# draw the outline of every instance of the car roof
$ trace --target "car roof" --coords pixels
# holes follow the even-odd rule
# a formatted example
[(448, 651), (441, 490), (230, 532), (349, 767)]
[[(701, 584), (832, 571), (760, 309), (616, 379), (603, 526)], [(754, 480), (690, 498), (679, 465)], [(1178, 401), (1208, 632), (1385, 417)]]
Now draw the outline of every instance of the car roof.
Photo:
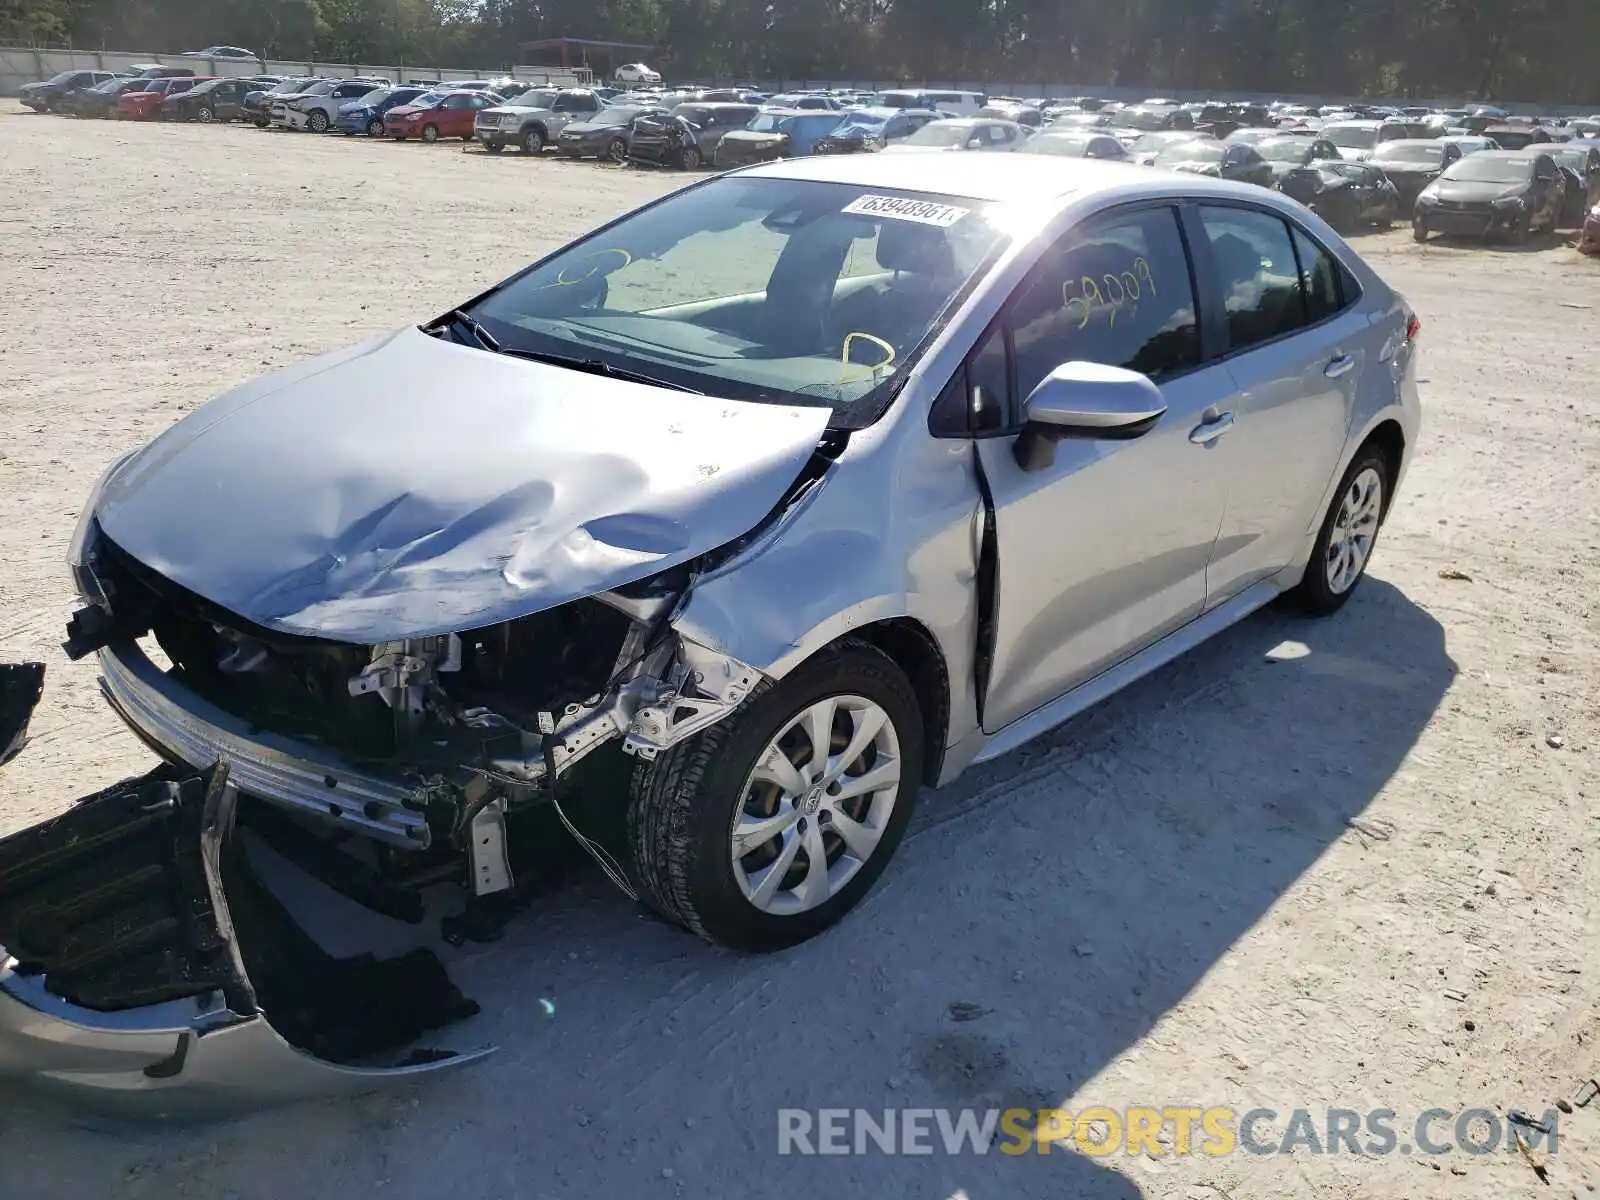
[(983, 171), (972, 171), (970, 163), (951, 162), (966, 156), (937, 154), (893, 155), (862, 154), (796, 158), (754, 166), (739, 173), (787, 180), (829, 182), (958, 196), (985, 201), (1008, 201), (1019, 195), (1051, 197), (1110, 189), (1153, 178), (1150, 169), (1125, 163), (1060, 158), (1043, 155), (997, 154), (986, 156)]
[(1542, 146), (1536, 149), (1531, 147), (1521, 150), (1507, 150), (1503, 149), (1479, 151), (1473, 158), (1505, 160), (1528, 157), (1530, 149), (1534, 154), (1548, 154), (1549, 150)]
[(1402, 146), (1435, 146), (1440, 144), (1443, 139), (1429, 138), (1404, 138), (1394, 139), (1379, 144), (1378, 150), (1386, 150)]

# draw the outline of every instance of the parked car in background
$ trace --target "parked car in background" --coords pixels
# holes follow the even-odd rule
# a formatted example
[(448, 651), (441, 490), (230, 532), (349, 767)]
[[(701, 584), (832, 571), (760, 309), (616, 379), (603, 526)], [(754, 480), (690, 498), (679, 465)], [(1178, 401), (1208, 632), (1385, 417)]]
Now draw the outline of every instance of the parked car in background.
[(473, 140), (475, 135), (475, 120), (481, 111), (502, 103), (502, 98), (493, 93), (474, 91), (452, 91), (426, 94), (407, 104), (392, 108), (384, 115), (385, 135), (399, 142), (415, 138), (427, 143), (436, 142), (442, 138), (459, 138), (465, 141)]
[(1304, 204), (1339, 231), (1349, 232), (1372, 225), (1386, 228), (1408, 211), (1395, 187), (1380, 170), (1369, 163), (1352, 162), (1341, 157), (1313, 161), (1302, 167), (1296, 167), (1278, 179), (1277, 189)]
[(619, 67), (615, 72), (614, 77), (617, 82), (635, 84), (658, 84), (662, 82), (661, 74), (642, 63), (634, 63)]
[(1273, 186), (1278, 186), (1288, 173), (1320, 160), (1336, 159), (1341, 156), (1333, 144), (1316, 135), (1278, 135), (1258, 141), (1236, 143), (1230, 138), (1230, 144), (1248, 144), (1268, 163), (1273, 175)]
[(977, 117), (1004, 120), (1033, 129), (1037, 129), (1044, 124), (1040, 109), (1019, 101), (1005, 102), (992, 100), (972, 115)]
[(270, 128), (273, 106), (279, 102), (289, 99), (326, 81), (324, 77), (296, 77), (287, 80), (275, 87), (268, 88), (258, 93), (251, 93), (246, 100), (247, 117), (259, 128)]
[(553, 143), (568, 124), (595, 116), (606, 106), (592, 90), (539, 88), (529, 90), (512, 102), (501, 101), (480, 110), (476, 115), (475, 137), (491, 153), (500, 153), (509, 145), (519, 146), (524, 153), (537, 155)]
[(1367, 163), (1381, 170), (1395, 187), (1404, 210), (1409, 212), (1423, 189), (1463, 155), (1460, 147), (1451, 142), (1425, 138), (1421, 139), (1398, 139), (1381, 143)]
[(1454, 145), (1462, 156), (1486, 150), (1493, 150), (1502, 148), (1492, 139), (1479, 135), (1459, 134), (1447, 134), (1434, 139), (1442, 144)]
[(183, 52), (179, 57), (219, 60), (239, 60), (260, 61), (259, 55), (253, 51), (235, 46), (217, 45), (195, 51)]
[(42, 82), (25, 84), (18, 90), (18, 98), (23, 105), (39, 113), (59, 111), (62, 103), (68, 96), (79, 91), (97, 87), (114, 79), (125, 77), (113, 72), (94, 70), (68, 70), (60, 73)]
[[(882, 125), (870, 122), (860, 126), (851, 125), (858, 112), (761, 110), (742, 130), (731, 130), (719, 141), (713, 159), (713, 165), (722, 168), (815, 154), (849, 152), (838, 147), (861, 149), (863, 138), (876, 136), (871, 130), (883, 131), (889, 121), (902, 115), (894, 112)], [(848, 128), (855, 131), (843, 142), (834, 142), (840, 131)], [(915, 127), (916, 117), (908, 117), (904, 125), (908, 132)]]
[(632, 123), (626, 159), (632, 164), (692, 170), (713, 163), (717, 146), (728, 133), (744, 129), (762, 111), (755, 105), (682, 104), (663, 115), (640, 115)]
[(136, 77), (150, 79), (192, 77), (196, 75), (196, 71), (189, 67), (174, 67), (157, 64), (137, 64), (129, 69)]
[(1131, 161), (1129, 150), (1117, 139), (1108, 134), (1089, 131), (1058, 130), (1052, 128), (1043, 131), (1030, 138), (1020, 151), (1026, 153), (1123, 161)]
[(1272, 168), (1254, 147), (1244, 144), (1230, 144), (1214, 139), (1196, 139), (1171, 145), (1161, 151), (1152, 164), (1157, 168), (1217, 177), (1235, 182), (1254, 184), (1263, 187), (1272, 187), (1274, 180)]
[(836, 98), (823, 94), (797, 93), (781, 93), (769, 97), (760, 106), (770, 110), (799, 111), (839, 111), (844, 107)]
[(928, 109), (903, 109), (876, 106), (846, 111), (836, 120), (810, 148), (794, 150), (800, 154), (808, 153), (833, 154), (880, 150), (904, 140), (931, 122), (942, 119), (939, 113)]
[(341, 109), (346, 103), (358, 100), (389, 86), (380, 82), (350, 79), (321, 85), (309, 89), (285, 101), (284, 116), (288, 128), (315, 133), (327, 132), (331, 128)]
[(116, 115), (117, 119), (144, 120), (154, 118), (169, 95), (175, 95), (188, 90), (210, 77), (170, 77), (147, 80), (144, 89), (125, 92), (118, 97)]
[(1500, 148), (1507, 150), (1520, 150), (1531, 145), (1552, 143), (1557, 140), (1554, 134), (1546, 128), (1536, 125), (1497, 124), (1486, 126), (1481, 135), (1493, 139)]
[(385, 134), (384, 117), (392, 108), (415, 102), (432, 90), (418, 85), (400, 85), (377, 88), (356, 99), (347, 101), (340, 105), (332, 128), (347, 135), (362, 135), (370, 137), (381, 137)]
[(1324, 124), (1319, 132), (1321, 136), (1331, 142), (1338, 148), (1340, 157), (1349, 161), (1366, 161), (1381, 142), (1406, 138), (1409, 132), (1401, 122), (1370, 120), (1351, 120)]
[[(1124, 142), (1128, 149), (1130, 160), (1140, 165), (1147, 166), (1153, 165), (1158, 155), (1169, 146), (1197, 140), (1206, 140), (1210, 135), (1197, 134), (1192, 131), (1165, 130), (1147, 133), (1130, 142)], [(1052, 125), (1046, 132), (1054, 132), (1060, 126)]]
[(972, 117), (943, 119), (930, 122), (914, 133), (885, 147), (886, 152), (919, 152), (940, 151), (949, 152), (982, 151), (1014, 152), (1029, 141), (1030, 132), (1026, 127), (1009, 120)]
[(1283, 128), (1275, 125), (1267, 125), (1259, 127), (1241, 127), (1226, 135), (1224, 140), (1234, 143), (1257, 145), (1264, 141), (1281, 139), (1287, 137), (1311, 137), (1315, 135), (1315, 131), (1308, 129)]
[(1579, 228), (1587, 210), (1600, 200), (1600, 142), (1569, 141), (1540, 145), (1531, 145), (1515, 153), (1527, 156), (1549, 155), (1562, 173), (1565, 190), (1558, 228)]
[(979, 92), (937, 89), (894, 89), (880, 93), (874, 106), (902, 109), (931, 110), (956, 116), (974, 116), (987, 102), (987, 96)]
[(1535, 230), (1554, 230), (1558, 226), (1566, 193), (1561, 170), (1549, 155), (1499, 150), (1469, 154), (1454, 163), (1420, 193), (1413, 214), (1413, 236), (1420, 243), (1433, 233), (1463, 235), (1522, 242)]
[(556, 140), (556, 147), (560, 154), (573, 159), (596, 158), (620, 164), (626, 161), (632, 123), (638, 117), (647, 113), (666, 113), (667, 109), (633, 104), (620, 104), (607, 107), (591, 117), (569, 123), (562, 129)]
[(1042, 128), (1068, 130), (1104, 129), (1109, 132), (1111, 114), (1103, 112), (1068, 112), (1054, 116)]
[(142, 77), (112, 79), (92, 88), (78, 90), (62, 98), (60, 102), (60, 113), (83, 118), (109, 118), (116, 112), (118, 99), (124, 94), (131, 91), (143, 91), (150, 82)]
[(1110, 114), (1108, 127), (1111, 134), (1130, 146), (1147, 133), (1169, 130), (1192, 132), (1194, 127), (1192, 115), (1188, 111), (1176, 106), (1146, 104), (1118, 109)]
[(168, 96), (160, 108), (160, 116), (164, 119), (205, 123), (240, 120), (247, 117), (246, 103), (251, 94), (260, 89), (260, 84), (249, 80), (217, 78), (202, 82), (189, 89)]

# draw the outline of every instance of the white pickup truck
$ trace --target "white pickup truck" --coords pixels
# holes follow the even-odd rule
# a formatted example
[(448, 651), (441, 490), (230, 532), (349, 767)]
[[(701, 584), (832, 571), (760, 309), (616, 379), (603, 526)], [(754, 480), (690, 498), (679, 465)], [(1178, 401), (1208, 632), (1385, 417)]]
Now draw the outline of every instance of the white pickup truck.
[(524, 153), (536, 155), (552, 144), (566, 124), (587, 119), (601, 111), (605, 103), (595, 92), (585, 89), (560, 89), (538, 88), (527, 91), (510, 103), (482, 110), (476, 117), (474, 131), (477, 139), (489, 153), (499, 153), (509, 145), (519, 145)]

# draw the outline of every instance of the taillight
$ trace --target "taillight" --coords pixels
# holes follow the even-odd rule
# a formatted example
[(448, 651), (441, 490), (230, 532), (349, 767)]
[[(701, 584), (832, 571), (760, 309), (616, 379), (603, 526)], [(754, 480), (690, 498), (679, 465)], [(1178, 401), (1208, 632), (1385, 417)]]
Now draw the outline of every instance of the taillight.
[(1422, 326), (1419, 318), (1414, 313), (1409, 316), (1406, 332), (1406, 340), (1411, 343), (1418, 338)]

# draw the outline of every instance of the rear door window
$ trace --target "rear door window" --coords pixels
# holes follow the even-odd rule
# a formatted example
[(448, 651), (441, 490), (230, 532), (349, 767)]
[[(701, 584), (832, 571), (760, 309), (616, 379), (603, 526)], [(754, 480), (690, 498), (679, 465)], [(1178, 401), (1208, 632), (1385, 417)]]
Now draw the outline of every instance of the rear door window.
[(1230, 351), (1238, 351), (1290, 333), (1306, 325), (1306, 309), (1301, 293), (1299, 268), (1288, 228), (1281, 218), (1260, 210), (1238, 207), (1201, 206), (1198, 213), (1207, 237), (1221, 295), (1216, 298), (1226, 317)]

